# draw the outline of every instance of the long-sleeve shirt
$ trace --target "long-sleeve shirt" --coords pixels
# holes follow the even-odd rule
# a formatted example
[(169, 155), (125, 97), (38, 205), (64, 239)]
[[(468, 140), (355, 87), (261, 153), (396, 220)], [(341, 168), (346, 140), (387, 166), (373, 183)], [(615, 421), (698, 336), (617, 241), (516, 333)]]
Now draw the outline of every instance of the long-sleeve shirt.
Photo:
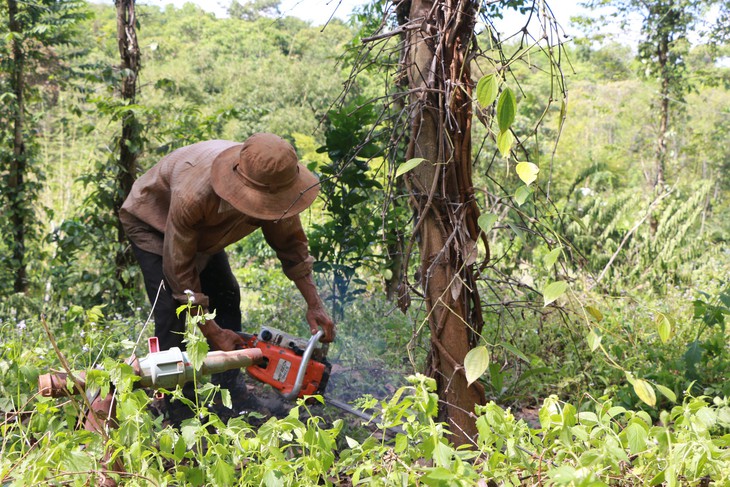
[(272, 247), (281, 263), (286, 277), (295, 281), (309, 274), (312, 269), (313, 258), (309, 255), (307, 239), (298, 215), (274, 222), (255, 219), (239, 211), (216, 194), (211, 185), (211, 166), (216, 157), (224, 151), (240, 151), (242, 144), (230, 141), (212, 140), (180, 148), (164, 157), (135, 182), (119, 213), (119, 217), (127, 235), (133, 243), (143, 250), (163, 256), (163, 273), (172, 289), (174, 298), (182, 303), (188, 302), (187, 290), (193, 291), (194, 304), (208, 307), (208, 297), (201, 292), (200, 274), (209, 257), (260, 228), (268, 244)]

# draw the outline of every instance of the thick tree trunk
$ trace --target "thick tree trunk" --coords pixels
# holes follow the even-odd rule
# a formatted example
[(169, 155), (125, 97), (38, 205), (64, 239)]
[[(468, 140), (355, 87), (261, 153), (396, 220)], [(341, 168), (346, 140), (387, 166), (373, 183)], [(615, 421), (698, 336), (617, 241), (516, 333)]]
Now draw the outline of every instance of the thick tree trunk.
[[(117, 39), (123, 73), (121, 89), (121, 96), (126, 103), (131, 104), (135, 103), (137, 82), (140, 66), (140, 53), (136, 33), (136, 23), (135, 0), (115, 0), (117, 12)], [(122, 123), (122, 133), (119, 143), (119, 157), (117, 179), (117, 196), (114, 203), (114, 210), (116, 215), (130, 192), (136, 177), (138, 155), (141, 149), (140, 144), (140, 125), (133, 112), (129, 111), (124, 116)], [(119, 248), (115, 260), (116, 264), (117, 278), (124, 288), (131, 284), (122, 278), (122, 273), (133, 261), (130, 249), (121, 223), (117, 219), (117, 233)]]
[(479, 211), (474, 200), (471, 170), (471, 98), (472, 82), (470, 78), (469, 55), (475, 23), (476, 3), (468, 0), (412, 0), (409, 21), (421, 25), (419, 30), (409, 31), (405, 60), (411, 91), (411, 137), (407, 158), (420, 157), (427, 160), (409, 174), (407, 180), (416, 217), (415, 235), (418, 240), (421, 258), (421, 283), (426, 301), (431, 335), (430, 374), (437, 380), (438, 393), (444, 404), (440, 409), (441, 419), (447, 421), (457, 444), (468, 443), (475, 435), (474, 406), (485, 402), (484, 389), (477, 383), (468, 387), (463, 367), (464, 357), (474, 345), (482, 327), (481, 307), (472, 269), (476, 259), (477, 221)]
[(18, 18), (18, 6), (16, 0), (8, 0), (9, 28), (14, 35), (12, 41), (12, 57), (11, 88), (15, 97), (15, 103), (13, 113), (13, 156), (9, 166), (9, 194), (12, 231), (12, 260), (14, 267), (14, 292), (23, 293), (27, 291), (27, 267), (25, 251), (26, 223), (26, 218), (29, 211), (27, 201), (23, 196), (27, 166), (27, 158), (25, 142), (23, 137), (25, 101), (25, 56), (22, 43), (22, 27)]

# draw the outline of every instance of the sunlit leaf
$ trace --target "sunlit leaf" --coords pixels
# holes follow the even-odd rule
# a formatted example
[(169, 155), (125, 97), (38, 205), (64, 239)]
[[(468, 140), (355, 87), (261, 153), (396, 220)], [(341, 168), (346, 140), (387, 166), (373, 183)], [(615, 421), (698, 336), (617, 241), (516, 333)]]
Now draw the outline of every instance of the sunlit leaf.
[(591, 330), (588, 334), (586, 338), (588, 344), (591, 351), (595, 351), (599, 347), (601, 343), (602, 337), (599, 331), (597, 334), (596, 330)]
[(514, 121), (516, 112), (516, 100), (514, 94), (510, 88), (505, 88), (499, 97), (497, 105), (497, 119), (500, 132), (506, 132), (511, 126)]
[(675, 393), (672, 390), (665, 386), (659, 384), (655, 384), (655, 386), (659, 392), (672, 402), (676, 402), (677, 398)]
[(543, 264), (544, 262), (545, 269), (549, 269), (553, 267), (561, 253), (562, 247), (557, 247), (549, 252), (543, 259)]
[(426, 159), (423, 158), (413, 158), (399, 165), (396, 171), (395, 178), (399, 177), (404, 174), (410, 171), (416, 167)]
[(486, 346), (479, 346), (470, 350), (464, 358), (464, 366), (468, 385), (470, 385), (482, 376), (489, 366), (489, 352)]
[(528, 162), (519, 162), (516, 166), (515, 170), (520, 179), (528, 186), (536, 180), (539, 172), (539, 168), (536, 164)]
[(481, 230), (485, 233), (489, 233), (498, 219), (497, 215), (490, 213), (484, 213), (479, 217), (477, 222)]
[(641, 400), (648, 405), (653, 407), (656, 403), (656, 398), (654, 390), (649, 383), (642, 379), (634, 379), (633, 386), (635, 392), (639, 398)]
[(497, 146), (500, 153), (503, 157), (508, 157), (515, 140), (513, 134), (508, 130), (503, 132), (500, 132), (497, 138)]
[(567, 291), (568, 285), (565, 281), (559, 281), (548, 284), (543, 290), (544, 306), (547, 306), (563, 295)]
[(482, 77), (478, 82), (476, 88), (476, 94), (477, 100), (482, 107), (486, 107), (492, 104), (496, 100), (498, 93), (498, 81), (495, 75), (491, 74)]
[(665, 314), (659, 313), (655, 319), (655, 323), (657, 327), (658, 334), (660, 338), (663, 343), (667, 343), (670, 338), (672, 330), (671, 322)]

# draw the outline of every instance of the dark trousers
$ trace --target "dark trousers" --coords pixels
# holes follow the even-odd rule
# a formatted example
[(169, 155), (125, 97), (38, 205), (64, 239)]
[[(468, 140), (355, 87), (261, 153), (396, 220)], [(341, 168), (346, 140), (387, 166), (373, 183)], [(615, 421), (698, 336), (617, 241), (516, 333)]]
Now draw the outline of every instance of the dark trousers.
[[(184, 350), (183, 334), (186, 329), (186, 313), (182, 312), (178, 318), (176, 311), (181, 304), (173, 298), (171, 288), (164, 277), (162, 267), (162, 256), (142, 250), (133, 243), (132, 248), (143, 274), (146, 291), (150, 302), (154, 307), (155, 334), (158, 338), (161, 351), (174, 347), (178, 347)], [(233, 274), (225, 250), (213, 255), (200, 274), (201, 292), (209, 296), (209, 309), (216, 312), (215, 320), (221, 327), (241, 332), (240, 290), (239, 285)], [(158, 289), (163, 281), (165, 287), (160, 289), (158, 298)]]

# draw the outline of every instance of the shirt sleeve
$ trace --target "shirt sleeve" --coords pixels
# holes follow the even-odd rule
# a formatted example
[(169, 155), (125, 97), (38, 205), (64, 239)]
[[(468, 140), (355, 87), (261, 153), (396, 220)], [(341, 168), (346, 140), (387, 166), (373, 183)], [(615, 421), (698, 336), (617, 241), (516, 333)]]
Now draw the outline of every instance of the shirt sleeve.
[(209, 304), (208, 296), (203, 294), (196, 259), (199, 235), (197, 227), (202, 217), (196, 204), (190, 204), (183, 197), (172, 199), (164, 236), (163, 249), (163, 272), (171, 288), (173, 297), (182, 304), (188, 303), (189, 298), (185, 291), (189, 289), (192, 293), (193, 304), (207, 308)]
[(275, 252), (282, 265), (283, 272), (290, 280), (295, 281), (311, 273), (314, 260), (309, 254), (308, 242), (298, 215), (280, 220), (276, 222), (266, 221), (261, 226), (263, 234), (267, 242)]

